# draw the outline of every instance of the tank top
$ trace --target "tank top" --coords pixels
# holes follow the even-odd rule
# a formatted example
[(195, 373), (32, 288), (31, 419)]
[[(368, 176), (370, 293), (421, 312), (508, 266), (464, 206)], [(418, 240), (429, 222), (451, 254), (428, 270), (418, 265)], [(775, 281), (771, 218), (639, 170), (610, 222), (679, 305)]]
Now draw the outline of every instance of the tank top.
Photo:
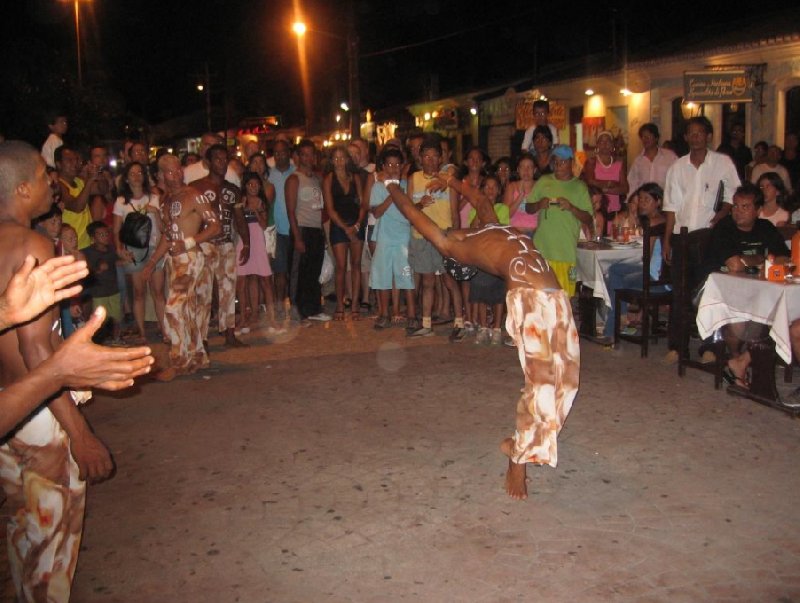
[(316, 175), (308, 176), (299, 171), (294, 172), (298, 178), (299, 182), (296, 211), (298, 226), (302, 227), (321, 228), (322, 224), (321, 213), (323, 206), (323, 201), (322, 192), (319, 181)]
[[(413, 190), (414, 188), (413, 200), (416, 204), (424, 196), (428, 194), (434, 199), (434, 203), (422, 209), (423, 213), (427, 215), (440, 229), (447, 229), (452, 227), (452, 217), (450, 209), (449, 189), (432, 193), (426, 190), (426, 184), (433, 177), (426, 177), (423, 171), (419, 171), (412, 174)], [(422, 235), (417, 230), (412, 228), (412, 236), (417, 239), (421, 239)]]
[(352, 175), (348, 175), (349, 179), (349, 190), (346, 194), (338, 178), (334, 172), (332, 175), (332, 186), (331, 190), (333, 199), (333, 205), (336, 212), (345, 223), (351, 225), (357, 221), (360, 207), (360, 201), (358, 197), (356, 183)]
[[(620, 182), (620, 173), (622, 165), (620, 161), (614, 160), (610, 166), (605, 166), (598, 157), (595, 162), (594, 176), (596, 180), (606, 180), (616, 182)], [(620, 195), (607, 193), (607, 197), (609, 201), (607, 209), (608, 213), (618, 212), (621, 208), (621, 204)]]

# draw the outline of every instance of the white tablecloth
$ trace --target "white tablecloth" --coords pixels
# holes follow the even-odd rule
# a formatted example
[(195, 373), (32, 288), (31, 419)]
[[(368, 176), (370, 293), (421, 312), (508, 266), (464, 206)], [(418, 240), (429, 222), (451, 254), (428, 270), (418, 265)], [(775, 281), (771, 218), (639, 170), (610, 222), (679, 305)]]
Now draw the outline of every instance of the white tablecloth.
[(697, 313), (697, 325), (700, 336), (705, 338), (724, 325), (749, 320), (770, 326), (770, 336), (775, 342), (777, 353), (787, 362), (791, 362), (792, 353), (789, 332), (790, 323), (800, 318), (800, 284), (786, 284), (767, 281), (754, 276), (712, 273), (707, 280)]
[(615, 249), (597, 249), (578, 247), (577, 252), (577, 277), (584, 285), (593, 289), (593, 296), (602, 299), (607, 307), (612, 306), (605, 278), (611, 265), (620, 262), (632, 262), (641, 264), (642, 258), (642, 250), (641, 246), (627, 248)]

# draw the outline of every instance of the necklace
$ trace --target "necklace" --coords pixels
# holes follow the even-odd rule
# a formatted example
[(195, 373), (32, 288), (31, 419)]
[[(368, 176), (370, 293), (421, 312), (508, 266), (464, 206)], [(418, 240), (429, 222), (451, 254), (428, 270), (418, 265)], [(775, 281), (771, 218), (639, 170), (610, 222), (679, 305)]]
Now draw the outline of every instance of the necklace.
[(611, 161), (607, 164), (604, 163), (600, 155), (597, 155), (596, 158), (597, 162), (601, 164), (606, 169), (612, 166), (614, 162), (613, 156), (611, 157)]

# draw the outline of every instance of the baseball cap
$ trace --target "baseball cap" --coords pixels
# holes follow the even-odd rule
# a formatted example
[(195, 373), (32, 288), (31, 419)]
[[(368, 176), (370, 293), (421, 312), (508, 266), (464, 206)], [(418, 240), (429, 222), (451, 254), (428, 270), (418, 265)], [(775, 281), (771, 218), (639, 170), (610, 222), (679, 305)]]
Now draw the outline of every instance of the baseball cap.
[(551, 155), (556, 158), (564, 160), (574, 159), (574, 153), (571, 147), (567, 145), (560, 144), (555, 146), (551, 150)]

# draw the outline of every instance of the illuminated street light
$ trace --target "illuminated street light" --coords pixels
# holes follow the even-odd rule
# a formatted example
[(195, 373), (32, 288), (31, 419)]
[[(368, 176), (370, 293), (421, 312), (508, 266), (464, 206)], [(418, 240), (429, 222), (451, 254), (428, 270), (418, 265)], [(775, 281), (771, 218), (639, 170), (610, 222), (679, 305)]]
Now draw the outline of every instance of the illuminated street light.
[(197, 84), (196, 89), (201, 92), (204, 90), (204, 85), (202, 84)]
[(305, 56), (305, 48), (302, 41), (307, 31), (345, 41), (346, 45), (348, 68), (348, 101), (340, 104), (341, 109), (350, 113), (350, 122), (351, 138), (360, 138), (360, 97), (358, 61), (359, 53), (359, 40), (356, 34), (352, 0), (348, 4), (348, 26), (347, 36), (343, 37), (329, 32), (308, 28), (305, 22), (298, 19), (292, 24), (292, 30), (298, 39), (298, 51), (301, 56), (301, 76), (304, 80), (304, 95), (308, 96), (306, 103), (306, 130), (308, 130), (310, 105), (310, 93), (308, 89)]
[[(79, 87), (82, 87), (82, 71), (81, 48), (80, 21), (80, 14), (79, 5), (80, 1), (89, 1), (87, 0), (72, 0), (74, 11), (74, 16), (76, 36), (77, 71)], [(60, 0), (63, 2), (68, 2), (71, 0)]]

